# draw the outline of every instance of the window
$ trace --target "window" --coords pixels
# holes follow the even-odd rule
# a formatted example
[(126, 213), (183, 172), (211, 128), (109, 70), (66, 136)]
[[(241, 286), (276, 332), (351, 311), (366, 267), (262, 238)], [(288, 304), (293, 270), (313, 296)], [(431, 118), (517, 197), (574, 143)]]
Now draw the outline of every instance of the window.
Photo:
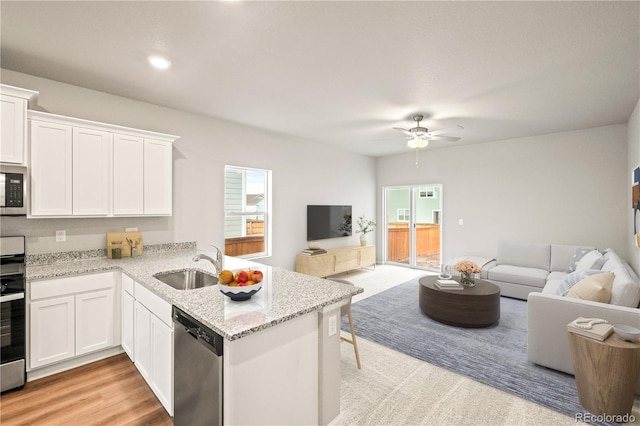
[(397, 221), (400, 222), (409, 222), (410, 218), (410, 209), (409, 209), (402, 208), (397, 210)]
[(424, 188), (419, 188), (419, 198), (437, 198), (437, 193), (435, 187), (422, 187)]
[(271, 227), (270, 209), (271, 171), (231, 166), (225, 166), (225, 182), (224, 201), (225, 221), (224, 225), (225, 245), (225, 255), (249, 258), (269, 256), (271, 251), (270, 231)]

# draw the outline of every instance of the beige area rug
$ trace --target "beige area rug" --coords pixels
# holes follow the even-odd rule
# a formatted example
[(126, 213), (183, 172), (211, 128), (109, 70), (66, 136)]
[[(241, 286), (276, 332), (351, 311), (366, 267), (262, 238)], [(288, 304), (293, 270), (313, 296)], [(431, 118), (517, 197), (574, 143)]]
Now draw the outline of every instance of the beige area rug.
[[(358, 341), (362, 365), (361, 371), (356, 368), (353, 346), (346, 343), (341, 343), (341, 370), (342, 374), (341, 395), (341, 412), (343, 425), (568, 425), (585, 424), (562, 414), (430, 364), (359, 337)], [(640, 424), (640, 398), (636, 397), (633, 413), (636, 419), (633, 424)]]

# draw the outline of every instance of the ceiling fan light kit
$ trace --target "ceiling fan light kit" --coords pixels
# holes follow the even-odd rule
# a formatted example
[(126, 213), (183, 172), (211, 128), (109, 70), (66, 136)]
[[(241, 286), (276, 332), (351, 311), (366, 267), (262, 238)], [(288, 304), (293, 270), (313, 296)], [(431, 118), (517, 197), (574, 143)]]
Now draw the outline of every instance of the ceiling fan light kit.
[(407, 146), (410, 148), (424, 148), (424, 147), (428, 146), (429, 141), (428, 140), (417, 137), (407, 141)]
[(431, 131), (427, 128), (420, 126), (420, 122), (423, 120), (424, 116), (420, 114), (413, 115), (413, 120), (416, 122), (417, 126), (409, 129), (395, 128), (393, 129), (403, 132), (410, 137), (407, 141), (407, 145), (409, 148), (416, 149), (416, 167), (418, 167), (418, 149), (427, 147), (430, 140), (439, 140), (453, 142), (460, 140), (460, 137), (441, 136), (445, 133), (458, 130), (463, 130), (462, 126), (458, 125), (453, 128), (443, 129)]

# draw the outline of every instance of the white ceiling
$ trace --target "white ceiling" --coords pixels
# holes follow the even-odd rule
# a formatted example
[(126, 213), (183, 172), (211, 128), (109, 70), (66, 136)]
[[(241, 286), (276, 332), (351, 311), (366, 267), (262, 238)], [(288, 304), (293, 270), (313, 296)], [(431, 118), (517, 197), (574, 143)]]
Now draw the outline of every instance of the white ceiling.
[[(449, 134), (463, 138), (456, 144), (475, 143), (565, 131), (626, 122), (640, 96), (640, 3), (634, 2), (189, 2), (1, 2), (1, 67), (135, 99), (335, 145), (374, 157), (406, 151), (404, 136), (391, 127), (412, 127), (411, 115), (420, 112), (429, 118), (421, 124), (434, 130), (460, 123), (466, 130)], [(165, 54), (174, 65), (166, 72), (151, 69), (145, 60), (149, 54)], [(428, 149), (444, 145), (448, 142), (432, 142)]]

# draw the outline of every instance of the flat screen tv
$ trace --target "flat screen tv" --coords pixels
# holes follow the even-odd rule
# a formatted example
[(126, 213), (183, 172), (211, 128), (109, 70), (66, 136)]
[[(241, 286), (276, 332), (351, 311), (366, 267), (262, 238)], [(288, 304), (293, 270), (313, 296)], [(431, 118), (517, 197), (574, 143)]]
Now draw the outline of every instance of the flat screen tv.
[(307, 205), (307, 241), (350, 236), (352, 235), (352, 206), (348, 205), (339, 206), (337, 205)]

